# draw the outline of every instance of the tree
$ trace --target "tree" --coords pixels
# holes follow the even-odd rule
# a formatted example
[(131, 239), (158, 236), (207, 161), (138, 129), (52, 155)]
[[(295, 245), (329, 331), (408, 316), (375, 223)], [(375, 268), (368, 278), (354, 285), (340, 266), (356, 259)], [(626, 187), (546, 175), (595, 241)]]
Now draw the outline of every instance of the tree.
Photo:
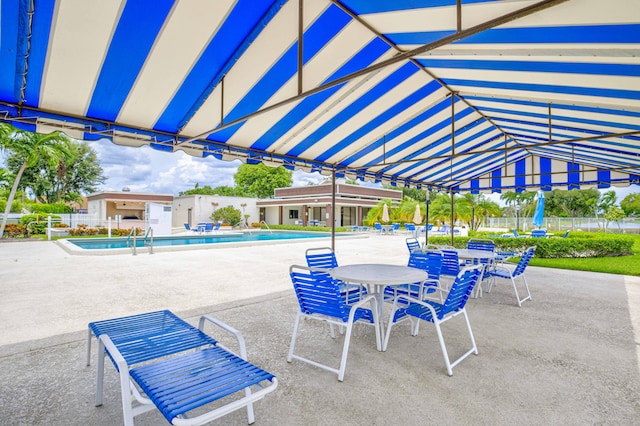
[(628, 216), (640, 216), (640, 193), (633, 193), (628, 195), (620, 202), (620, 206), (624, 212)]
[[(27, 168), (35, 166), (40, 159), (44, 159), (49, 164), (53, 167), (61, 161), (71, 159), (72, 154), (68, 149), (67, 144), (69, 140), (67, 136), (59, 132), (55, 132), (48, 134), (41, 134), (19, 130), (14, 131), (7, 135), (0, 135), (0, 139), (2, 147), (13, 155), (17, 155), (22, 158), (22, 162), (16, 174), (8, 200), (5, 208), (5, 212), (0, 229), (0, 239), (4, 232), (11, 206), (20, 183), (22, 175)], [(6, 129), (1, 132), (7, 133)]]
[(620, 208), (616, 206), (611, 206), (604, 215), (608, 226), (608, 222), (613, 221), (617, 223), (619, 230), (620, 228), (621, 230), (619, 221), (625, 217), (625, 215), (624, 211)]
[(274, 194), (274, 189), (288, 187), (292, 185), (292, 172), (282, 167), (272, 168), (261, 163), (256, 165), (242, 164), (234, 176), (234, 180), (238, 188), (248, 195), (260, 198), (271, 198)]
[(595, 188), (584, 190), (555, 190), (545, 193), (545, 215), (552, 217), (588, 217), (594, 213), (594, 207), (596, 207), (600, 198), (600, 192)]
[[(68, 150), (71, 154), (71, 158), (64, 158), (56, 164), (51, 163), (43, 158), (38, 159), (37, 164), (25, 170), (21, 180), (20, 186), (24, 188), (28, 187), (32, 189), (38, 201), (42, 203), (48, 203), (71, 202), (80, 200), (82, 194), (95, 192), (99, 183), (103, 183), (105, 179), (103, 172), (94, 150), (85, 142), (80, 142), (72, 140), (65, 141)], [(7, 158), (7, 164), (14, 173), (20, 166), (22, 162), (21, 154), (15, 153)]]
[(10, 185), (12, 178), (10, 172), (6, 169), (0, 169), (0, 188), (4, 188)]
[[(402, 190), (403, 194), (403, 199), (408, 197), (416, 201), (424, 203), (426, 202), (426, 191), (423, 189), (412, 188), (408, 187), (404, 187)], [(396, 188), (390, 188), (393, 189), (398, 189)]]
[(198, 187), (198, 184), (196, 182), (196, 186), (192, 189), (185, 191), (179, 193), (180, 196), (189, 195), (210, 195), (233, 196), (241, 197), (247, 195), (237, 188), (224, 185), (213, 188), (211, 188), (208, 184), (203, 187)]

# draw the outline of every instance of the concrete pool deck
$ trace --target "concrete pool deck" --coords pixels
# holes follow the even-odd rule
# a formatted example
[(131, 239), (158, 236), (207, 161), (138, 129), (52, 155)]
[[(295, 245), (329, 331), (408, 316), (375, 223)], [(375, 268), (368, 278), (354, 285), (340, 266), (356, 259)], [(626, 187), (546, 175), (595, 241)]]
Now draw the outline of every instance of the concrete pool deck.
[[(107, 368), (104, 407), (93, 407), (95, 370), (85, 366), (86, 324), (90, 321), (167, 308), (193, 323), (201, 314), (211, 314), (237, 327), (246, 337), (250, 360), (278, 376), (280, 387), (256, 405), (256, 425), (458, 424), (636, 424), (640, 414), (640, 376), (638, 358), (640, 319), (640, 278), (531, 267), (527, 273), (534, 301), (517, 308), (509, 283), (500, 284), (482, 298), (469, 301), (468, 309), (480, 353), (464, 360), (448, 378), (433, 328), (423, 324), (417, 337), (408, 336), (408, 327), (399, 326), (393, 333), (387, 353), (377, 353), (370, 327), (355, 328), (344, 382), (339, 383), (335, 375), (299, 362), (285, 362), (297, 305), (288, 275), (289, 264), (304, 264), (305, 249), (330, 245), (330, 241), (310, 240), (283, 244), (149, 254), (104, 256), (71, 256), (52, 242), (0, 242), (0, 423), (23, 425), (114, 425), (122, 422), (118, 385), (112, 368)], [(363, 239), (336, 239), (336, 253), (340, 264), (375, 262), (406, 264), (405, 236), (369, 236)], [(337, 361), (341, 339), (332, 342), (323, 326), (305, 322), (306, 333), (299, 349), (314, 351), (319, 357)], [(452, 353), (464, 343), (464, 336), (454, 333), (460, 324), (454, 322), (443, 330)], [(159, 413), (147, 413), (136, 418), (136, 425), (163, 424)], [(245, 412), (239, 411), (212, 424), (246, 424)]]

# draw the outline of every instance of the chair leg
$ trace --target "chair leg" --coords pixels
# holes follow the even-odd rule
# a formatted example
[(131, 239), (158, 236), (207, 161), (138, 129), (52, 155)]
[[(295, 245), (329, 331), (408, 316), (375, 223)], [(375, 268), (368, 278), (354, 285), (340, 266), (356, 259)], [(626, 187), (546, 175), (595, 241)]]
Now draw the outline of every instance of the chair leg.
[(518, 306), (521, 307), (522, 302), (526, 301), (527, 300), (532, 300), (532, 297), (525, 277), (523, 273), (521, 276), (523, 280), (527, 296), (522, 299), (520, 299), (519, 294), (517, 290), (515, 278), (513, 277), (511, 278), (514, 289), (515, 294), (518, 302)]
[(353, 323), (351, 322), (347, 325), (347, 329), (345, 335), (343, 347), (340, 364), (338, 375), (338, 379), (341, 383), (343, 381), (346, 368), (346, 365), (348, 354), (349, 345), (352, 331)]
[[(445, 362), (447, 368), (447, 372), (449, 376), (453, 375), (452, 369), (463, 360), (470, 355), (473, 354), (477, 355), (478, 351), (466, 310), (464, 308), (461, 312), (464, 316), (472, 347), (462, 355), (453, 362), (450, 361), (444, 340), (440, 324), (443, 322), (437, 321), (434, 322)], [(454, 318), (449, 316), (445, 321), (449, 319)], [(457, 316), (458, 314), (454, 315)]]
[(447, 370), (447, 373), (450, 377), (453, 374), (452, 369), (445, 343), (443, 337), (439, 322), (435, 321), (434, 323), (441, 348)]
[[(253, 403), (249, 403), (246, 408), (247, 408), (247, 410), (248, 424), (252, 424), (255, 422), (255, 418), (253, 408)], [(252, 388), (248, 387), (245, 390), (245, 395), (247, 398), (250, 397), (251, 393), (251, 389)]]
[(294, 328), (291, 341), (289, 350), (287, 358), (287, 362), (292, 362), (292, 359), (294, 351), (295, 344), (296, 342), (300, 319), (302, 315), (299, 311), (298, 313), (294, 324)]
[(92, 339), (93, 335), (91, 330), (92, 329), (88, 328), (87, 347), (87, 360), (86, 365), (90, 367), (91, 349)]

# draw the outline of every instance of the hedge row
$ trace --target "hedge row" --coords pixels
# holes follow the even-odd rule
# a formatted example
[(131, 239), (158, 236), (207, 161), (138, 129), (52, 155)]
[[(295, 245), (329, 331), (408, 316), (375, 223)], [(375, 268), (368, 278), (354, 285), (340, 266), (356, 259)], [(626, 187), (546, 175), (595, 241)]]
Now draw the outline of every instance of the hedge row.
[[(536, 257), (545, 258), (580, 258), (625, 256), (633, 254), (632, 250), (634, 242), (633, 238), (617, 235), (608, 234), (601, 236), (584, 236), (564, 238), (501, 238), (493, 239), (497, 250), (510, 251), (523, 251), (530, 246), (536, 246)], [(451, 244), (451, 237), (429, 237), (429, 244)], [(466, 247), (469, 237), (454, 237), (454, 246), (460, 248)]]

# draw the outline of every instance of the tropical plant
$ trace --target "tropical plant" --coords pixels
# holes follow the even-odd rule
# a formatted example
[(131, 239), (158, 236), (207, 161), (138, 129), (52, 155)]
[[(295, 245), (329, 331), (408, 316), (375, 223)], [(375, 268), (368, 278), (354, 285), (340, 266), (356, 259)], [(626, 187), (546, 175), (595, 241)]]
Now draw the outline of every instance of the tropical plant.
[(226, 224), (235, 225), (241, 222), (242, 215), (240, 210), (237, 209), (232, 206), (227, 206), (215, 210), (211, 216), (212, 220), (217, 221), (221, 221)]
[(19, 186), (22, 175), (27, 168), (35, 166), (41, 158), (53, 167), (57, 164), (64, 160), (70, 160), (72, 156), (67, 144), (69, 140), (67, 136), (59, 132), (54, 132), (47, 135), (17, 130), (9, 133), (4, 129), (0, 136), (1, 146), (12, 154), (20, 157), (22, 162), (16, 174), (8, 200), (0, 229), (0, 236), (2, 235), (7, 222), (9, 211)]
[(496, 203), (488, 199), (482, 194), (476, 194), (466, 193), (457, 200), (456, 199), (454, 208), (458, 211), (459, 218), (464, 221), (468, 225), (470, 230), (477, 230), (482, 222), (483, 217), (492, 216), (492, 217), (499, 216), (501, 212), (500, 206)]
[(508, 213), (512, 216), (516, 216), (516, 210), (519, 209), (519, 215), (522, 217), (528, 217), (532, 216), (535, 209), (535, 204), (536, 192), (526, 191), (520, 192), (507, 192), (500, 195), (500, 199), (506, 203)]

